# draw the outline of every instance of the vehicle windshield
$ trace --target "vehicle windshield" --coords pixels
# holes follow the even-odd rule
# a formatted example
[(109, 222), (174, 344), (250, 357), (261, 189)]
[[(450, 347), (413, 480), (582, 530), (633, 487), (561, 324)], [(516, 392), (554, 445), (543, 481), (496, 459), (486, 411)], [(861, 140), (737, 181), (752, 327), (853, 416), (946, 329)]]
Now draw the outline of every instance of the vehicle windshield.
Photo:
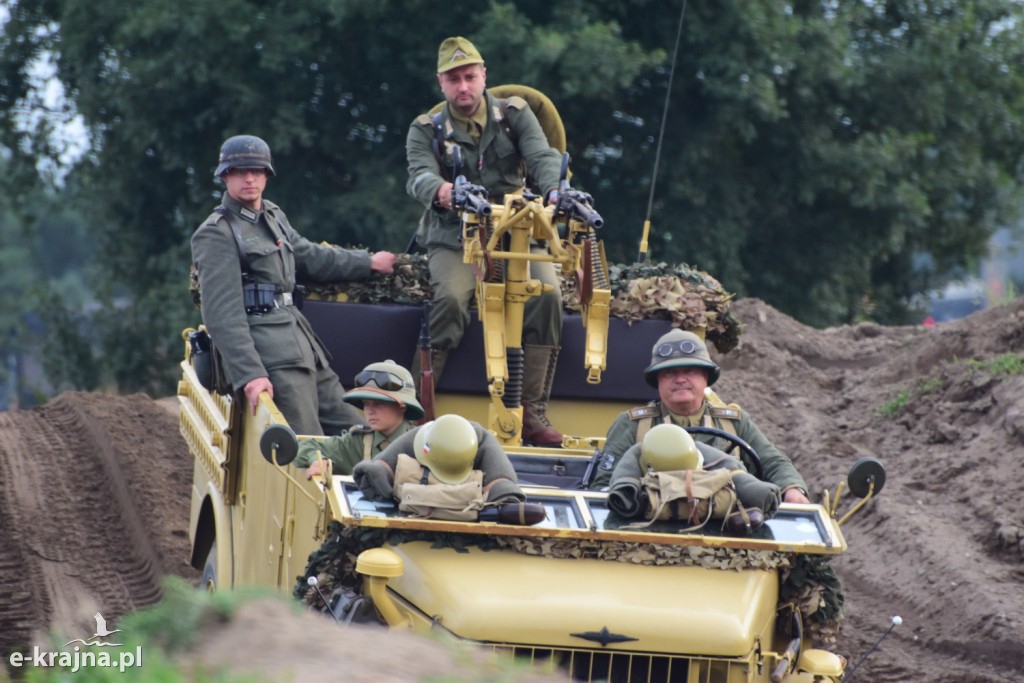
[(397, 503), (368, 500), (348, 477), (336, 477), (336, 490), (341, 500), (340, 522), (363, 526), (448, 530), (460, 532), (526, 536), (546, 536), (595, 540), (603, 539), (636, 542), (735, 547), (830, 554), (843, 552), (846, 543), (819, 505), (785, 505), (760, 528), (748, 533), (729, 533), (718, 523), (711, 523), (698, 530), (687, 530), (682, 522), (657, 522), (645, 528), (632, 528), (633, 520), (622, 519), (608, 508), (606, 493), (523, 487), (530, 502), (543, 504), (546, 514), (543, 520), (531, 526), (523, 526), (485, 522), (454, 522), (417, 518), (399, 510)]

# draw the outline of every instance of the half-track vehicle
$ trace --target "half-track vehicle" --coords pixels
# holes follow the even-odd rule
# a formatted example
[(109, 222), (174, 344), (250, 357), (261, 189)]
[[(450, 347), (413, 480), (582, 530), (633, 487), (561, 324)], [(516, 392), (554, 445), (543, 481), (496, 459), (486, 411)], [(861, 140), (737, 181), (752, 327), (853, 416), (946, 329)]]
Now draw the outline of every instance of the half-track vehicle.
[[(654, 341), (671, 327), (665, 319), (627, 323), (610, 316), (607, 272), (592, 216), (585, 209), (563, 217), (528, 194), (483, 208), (463, 205), (465, 260), (480, 267), (478, 319), (450, 359), (435, 395), (435, 414), (456, 413), (484, 424), (498, 437), (516, 470), (522, 490), (542, 514), (530, 520), (485, 513), (472, 522), (418, 518), (364, 497), (350, 476), (325, 473), (309, 479), (291, 464), (301, 440), (323, 438), (293, 433), (266, 393), (253, 416), (239, 400), (207, 390), (195, 347), (186, 342), (178, 391), (182, 432), (195, 458), (190, 526), (193, 566), (203, 570), (203, 586), (217, 590), (260, 584), (305, 597), (340, 623), (371, 622), (422, 632), (437, 631), (563, 671), (576, 680), (677, 681), (709, 683), (841, 681), (846, 664), (841, 657), (813, 646), (807, 619), (787, 579), (795, 566), (810, 566), (847, 550), (838, 515), (840, 488), (822, 504), (785, 504), (761, 528), (733, 531), (716, 524), (685, 532), (677, 522), (659, 522), (645, 529), (631, 528), (609, 510), (608, 493), (587, 487), (600, 458), (606, 430), (618, 413), (654, 398), (642, 375)], [(504, 394), (516, 382), (505, 355), (519, 343), (523, 299), (536, 287), (526, 269), (530, 237), (549, 240), (551, 259), (582, 280), (582, 312), (565, 315), (563, 346), (547, 413), (566, 436), (560, 448), (525, 447), (520, 440), (521, 412)], [(418, 305), (352, 303), (343, 295), (312, 295), (303, 311), (333, 355), (333, 367), (344, 382), (368, 364), (388, 358), (406, 364), (417, 350), (424, 312)], [(852, 468), (848, 487), (863, 499), (846, 517), (882, 488), (885, 470), (869, 458)]]

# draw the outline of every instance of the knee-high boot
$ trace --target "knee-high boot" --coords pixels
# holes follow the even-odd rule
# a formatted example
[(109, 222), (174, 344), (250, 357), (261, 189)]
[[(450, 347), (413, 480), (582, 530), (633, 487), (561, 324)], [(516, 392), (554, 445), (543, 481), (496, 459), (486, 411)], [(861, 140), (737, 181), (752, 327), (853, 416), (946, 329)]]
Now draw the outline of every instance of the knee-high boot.
[(559, 346), (524, 345), (524, 372), (522, 397), (523, 415), (523, 432), (522, 437), (524, 442), (541, 446), (560, 446), (564, 436), (553, 427), (546, 414), (547, 407), (555, 372)]

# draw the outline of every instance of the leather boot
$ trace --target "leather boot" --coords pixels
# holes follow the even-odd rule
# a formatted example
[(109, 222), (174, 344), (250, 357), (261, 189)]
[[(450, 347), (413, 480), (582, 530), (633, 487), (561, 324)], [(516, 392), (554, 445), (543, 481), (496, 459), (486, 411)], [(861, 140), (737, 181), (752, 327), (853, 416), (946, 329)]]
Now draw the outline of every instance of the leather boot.
[(559, 347), (535, 345), (524, 345), (524, 371), (522, 399), (523, 415), (523, 432), (522, 436), (524, 443), (550, 447), (560, 447), (564, 436), (554, 427), (545, 415), (555, 372)]

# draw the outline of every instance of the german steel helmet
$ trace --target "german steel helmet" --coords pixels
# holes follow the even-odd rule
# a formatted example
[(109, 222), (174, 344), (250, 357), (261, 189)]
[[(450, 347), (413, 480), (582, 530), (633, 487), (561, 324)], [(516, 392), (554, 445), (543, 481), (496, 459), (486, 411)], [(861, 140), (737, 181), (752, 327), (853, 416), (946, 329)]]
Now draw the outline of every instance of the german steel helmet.
[(272, 161), (271, 151), (268, 144), (260, 138), (252, 135), (239, 135), (228, 138), (223, 144), (220, 151), (215, 177), (220, 177), (226, 171), (232, 168), (265, 168), (271, 176), (276, 175)]
[(375, 400), (395, 403), (406, 408), (405, 418), (411, 420), (418, 420), (424, 416), (423, 408), (417, 400), (412, 375), (408, 370), (392, 360), (368, 364), (363, 370), (355, 376), (355, 387), (345, 394), (344, 401), (362, 409), (364, 400)]
[(657, 388), (658, 384), (657, 375), (659, 371), (667, 368), (693, 366), (706, 368), (708, 372), (707, 386), (713, 385), (720, 376), (720, 368), (711, 359), (705, 342), (696, 334), (678, 329), (673, 329), (658, 339), (652, 349), (651, 363), (644, 372), (645, 379), (650, 386)]
[(664, 471), (695, 470), (703, 468), (703, 455), (698, 449), (691, 435), (683, 428), (674, 424), (660, 424), (651, 428), (643, 438), (641, 445), (640, 465), (643, 473), (653, 470), (657, 472)]
[(472, 470), (478, 447), (478, 441), (476, 433), (469, 421), (459, 415), (447, 414), (427, 423), (418, 428), (414, 437), (414, 457), (433, 474), (436, 479), (447, 484), (459, 484), (466, 480)]

